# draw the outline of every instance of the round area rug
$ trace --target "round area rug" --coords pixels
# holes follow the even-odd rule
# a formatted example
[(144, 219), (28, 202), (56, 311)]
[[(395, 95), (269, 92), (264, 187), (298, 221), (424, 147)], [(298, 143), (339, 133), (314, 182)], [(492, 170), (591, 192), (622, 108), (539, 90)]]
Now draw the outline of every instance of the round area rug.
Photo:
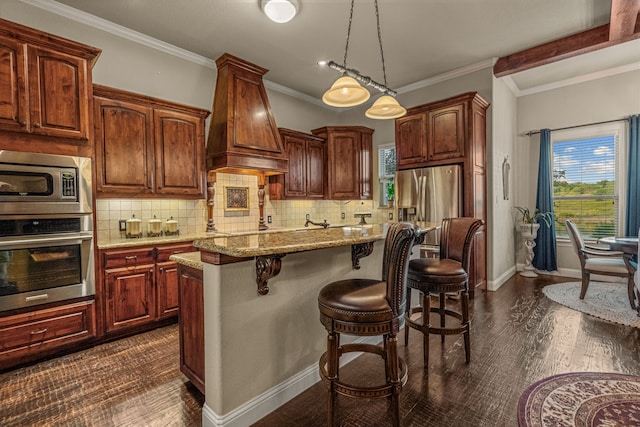
[(547, 297), (554, 301), (572, 309), (612, 322), (635, 327), (640, 329), (640, 318), (635, 310), (631, 308), (627, 293), (627, 285), (620, 283), (613, 283), (591, 282), (584, 299), (580, 301), (579, 297), (581, 286), (581, 282), (569, 282), (545, 286), (542, 291)]
[(518, 421), (520, 427), (589, 427), (640, 426), (640, 377), (613, 373), (569, 373), (552, 376), (541, 380), (528, 387), (520, 397), (518, 405)]

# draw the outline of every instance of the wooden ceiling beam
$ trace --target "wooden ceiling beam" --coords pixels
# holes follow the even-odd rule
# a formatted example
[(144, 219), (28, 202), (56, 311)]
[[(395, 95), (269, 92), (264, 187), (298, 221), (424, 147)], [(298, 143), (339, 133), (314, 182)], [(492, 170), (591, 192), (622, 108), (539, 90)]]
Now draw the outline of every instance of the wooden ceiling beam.
[(640, 11), (640, 0), (612, 0), (611, 7), (609, 37), (610, 41), (625, 39), (633, 34), (639, 20), (637, 15)]
[(531, 48), (499, 58), (494, 67), (494, 76), (500, 77), (512, 74), (572, 57), (640, 38), (640, 0), (612, 0), (610, 23)]

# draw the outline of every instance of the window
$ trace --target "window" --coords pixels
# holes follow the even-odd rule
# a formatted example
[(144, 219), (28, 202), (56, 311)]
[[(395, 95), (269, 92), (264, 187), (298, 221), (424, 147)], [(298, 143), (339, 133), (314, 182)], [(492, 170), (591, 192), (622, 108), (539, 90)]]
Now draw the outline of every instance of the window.
[(379, 146), (378, 153), (378, 169), (379, 187), (380, 201), (379, 206), (384, 207), (388, 206), (390, 201), (392, 201), (395, 195), (394, 181), (396, 165), (396, 152), (394, 144), (385, 144)]
[(625, 156), (620, 153), (626, 153), (626, 143), (623, 122), (613, 124), (597, 125), (562, 131), (552, 132), (553, 181), (554, 211), (557, 237), (568, 237), (564, 221), (571, 218), (576, 224), (584, 238), (591, 239), (622, 234), (626, 186), (624, 185), (626, 171)]

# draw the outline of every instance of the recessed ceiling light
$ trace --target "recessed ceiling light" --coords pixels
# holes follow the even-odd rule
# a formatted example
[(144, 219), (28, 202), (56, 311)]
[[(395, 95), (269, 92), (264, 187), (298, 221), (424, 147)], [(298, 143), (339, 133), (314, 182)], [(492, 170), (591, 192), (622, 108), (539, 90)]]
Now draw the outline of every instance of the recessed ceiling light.
[(297, 10), (297, 0), (262, 0), (262, 8), (264, 13), (273, 21), (277, 23), (286, 23), (295, 17)]

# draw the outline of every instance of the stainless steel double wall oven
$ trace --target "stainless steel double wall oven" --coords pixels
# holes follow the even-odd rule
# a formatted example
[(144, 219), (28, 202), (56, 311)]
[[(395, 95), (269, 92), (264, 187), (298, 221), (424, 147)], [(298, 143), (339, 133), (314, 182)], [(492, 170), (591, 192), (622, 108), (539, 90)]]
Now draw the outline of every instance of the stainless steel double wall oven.
[(9, 310), (94, 295), (95, 291), (93, 240), (93, 219), (91, 185), (91, 162), (89, 158), (18, 152), (2, 150), (0, 154), (0, 312)]

